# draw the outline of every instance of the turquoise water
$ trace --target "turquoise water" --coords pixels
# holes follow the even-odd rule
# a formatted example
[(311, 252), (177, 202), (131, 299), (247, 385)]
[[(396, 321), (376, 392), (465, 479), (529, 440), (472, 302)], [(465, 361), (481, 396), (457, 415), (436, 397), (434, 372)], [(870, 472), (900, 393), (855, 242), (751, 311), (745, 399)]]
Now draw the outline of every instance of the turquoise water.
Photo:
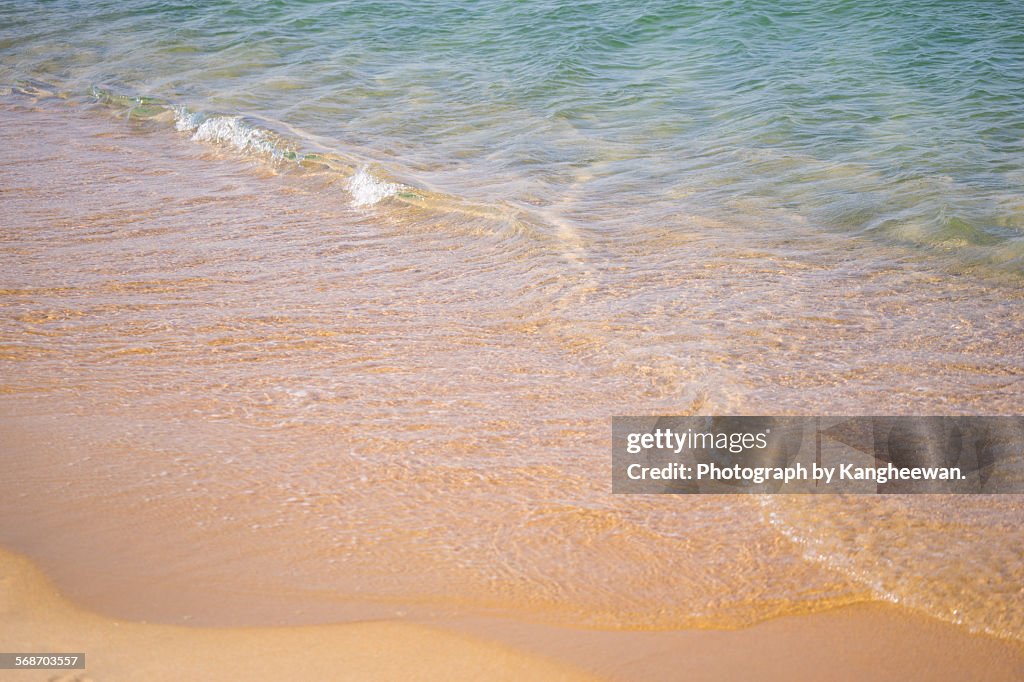
[(336, 152), (409, 185), (470, 200), (538, 210), (555, 224), (620, 235), (641, 223), (675, 229), (680, 212), (720, 218), (747, 231), (787, 231), (795, 225), (919, 248), (960, 264), (981, 262), (1019, 272), (1024, 259), (1024, 5), (1014, 2), (700, 2), (584, 3), (429, 0), (421, 2), (156, 3), (152, 2), (4, 3), (0, 7), (0, 83), (38, 82), (84, 100), (92, 93), (153, 97), (202, 116), (243, 116), (242, 122), (283, 135), (285, 148)]

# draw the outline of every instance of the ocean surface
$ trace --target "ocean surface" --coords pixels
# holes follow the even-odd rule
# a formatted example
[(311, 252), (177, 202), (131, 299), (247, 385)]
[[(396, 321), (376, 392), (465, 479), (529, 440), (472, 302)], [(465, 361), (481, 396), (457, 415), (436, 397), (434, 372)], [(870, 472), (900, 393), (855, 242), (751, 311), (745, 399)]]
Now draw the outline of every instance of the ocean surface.
[(390, 617), (415, 604), (453, 604), (600, 628), (728, 627), (865, 600), (885, 600), (999, 637), (1024, 638), (1024, 506), (1016, 496), (847, 498), (611, 496), (610, 416), (619, 414), (1020, 414), (1024, 401), (1024, 9), (1020, 2), (388, 2), (148, 3), (129, 2), (0, 2), (0, 436), (0, 541), (35, 557), (71, 596), (95, 608), (134, 618), (211, 623), (313, 622), (349, 617), (348, 603), (388, 604)]

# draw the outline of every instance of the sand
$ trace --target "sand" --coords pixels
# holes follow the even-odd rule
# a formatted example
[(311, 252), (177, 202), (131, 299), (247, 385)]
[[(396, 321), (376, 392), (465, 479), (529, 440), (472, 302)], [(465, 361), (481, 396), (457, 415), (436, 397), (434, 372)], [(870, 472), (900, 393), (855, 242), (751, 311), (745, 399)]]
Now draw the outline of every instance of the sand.
[(807, 615), (779, 617), (739, 630), (615, 631), (592, 631), (509, 622), (499, 625), (478, 619), (466, 621), (476, 634), (487, 633), (518, 649), (559, 658), (607, 679), (657, 682), (731, 680), (857, 682), (887, 680), (962, 681), (966, 680), (1024, 680), (1024, 651), (1019, 645), (987, 636), (972, 635), (959, 628), (888, 605), (868, 603)]
[(810, 616), (786, 617), (735, 631), (700, 630), (660, 632), (582, 630), (484, 617), (464, 617), (444, 626), (382, 621), (313, 626), (233, 628), (188, 627), (123, 621), (91, 613), (67, 601), (28, 559), (0, 549), (0, 648), (6, 651), (85, 652), (88, 666), (84, 671), (0, 671), (0, 679), (87, 682), (186, 680), (583, 680), (588, 679), (693, 680), (757, 679), (766, 680), (1016, 680), (1024, 676), (1024, 651), (1017, 644), (969, 634), (953, 626), (876, 605), (855, 606)]
[(586, 680), (588, 676), (535, 655), (518, 652), (500, 645), (420, 625), (392, 622), (367, 622), (339, 625), (275, 628), (197, 628), (129, 622), (106, 618), (76, 607), (57, 593), (50, 582), (25, 558), (0, 550), (0, 648), (9, 652), (85, 652), (88, 667), (83, 671), (0, 671), (0, 680), (92, 680), (96, 682), (186, 680), (441, 680), (464, 679), (516, 680)]

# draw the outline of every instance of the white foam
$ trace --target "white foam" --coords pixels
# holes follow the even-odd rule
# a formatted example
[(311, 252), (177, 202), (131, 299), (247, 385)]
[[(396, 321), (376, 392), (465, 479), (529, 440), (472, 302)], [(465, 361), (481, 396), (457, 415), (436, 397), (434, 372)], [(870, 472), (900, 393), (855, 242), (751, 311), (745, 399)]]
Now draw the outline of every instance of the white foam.
[(182, 132), (194, 131), (202, 122), (204, 117), (200, 113), (190, 111), (186, 106), (176, 106), (173, 108), (175, 116), (175, 129)]
[(396, 195), (402, 189), (402, 185), (381, 180), (373, 176), (365, 166), (359, 169), (348, 181), (347, 188), (352, 197), (352, 206), (356, 207), (371, 206), (386, 198)]
[(281, 156), (281, 152), (271, 140), (267, 139), (267, 131), (247, 125), (238, 117), (215, 116), (204, 120), (196, 127), (191, 139), (198, 142), (225, 143), (230, 145), (241, 151), (253, 151), (267, 154), (277, 157)]

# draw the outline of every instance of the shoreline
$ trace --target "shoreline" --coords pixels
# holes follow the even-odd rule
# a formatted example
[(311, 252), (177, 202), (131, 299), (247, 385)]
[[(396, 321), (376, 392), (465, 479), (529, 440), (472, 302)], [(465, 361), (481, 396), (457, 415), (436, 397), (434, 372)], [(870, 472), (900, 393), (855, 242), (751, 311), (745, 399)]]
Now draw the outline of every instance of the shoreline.
[[(87, 679), (222, 679), (337, 679), (445, 678), (574, 679), (589, 673), (617, 679), (880, 679), (1021, 679), (1021, 646), (878, 603), (773, 617), (737, 630), (586, 630), (482, 615), (494, 601), (529, 616), (564, 601), (583, 613), (627, 615), (635, 627), (659, 624), (733, 600), (742, 606), (860, 601), (865, 583), (805, 560), (804, 552), (743, 501), (690, 500), (684, 510), (664, 500), (609, 498), (604, 471), (606, 419), (630, 395), (639, 411), (792, 412), (830, 399), (836, 411), (1017, 409), (1019, 294), (970, 278), (960, 281), (857, 246), (848, 261), (804, 247), (770, 253), (647, 231), (630, 240), (581, 240), (573, 252), (554, 236), (484, 231), (472, 221), (403, 212), (393, 205), (357, 212), (338, 178), (322, 179), (324, 191), (285, 179), (272, 183), (245, 160), (212, 146), (150, 143), (181, 136), (98, 118), (67, 116), (44, 103), (22, 118), (2, 108), (11, 160), (5, 168), (10, 213), (19, 217), (5, 246), (3, 430), (0, 500), (6, 544), (32, 555), (50, 579), (22, 560), (0, 595), (0, 632), (8, 642), (90, 654)], [(898, 576), (938, 576), (901, 587), (911, 594), (938, 595), (933, 611), (969, 608), (964, 591), (974, 588), (973, 625), (991, 625), (1013, 610), (1020, 554), (980, 501), (964, 499), (957, 505), (871, 503), (856, 511), (824, 504), (790, 517), (802, 529), (831, 528), (832, 554), (877, 578), (879, 566), (896, 566)], [(306, 625), (296, 586), (339, 598), (319, 622), (360, 621), (343, 625)], [(188, 614), (189, 626), (141, 624), (156, 604)], [(402, 609), (411, 586), (441, 604), (431, 613)], [(978, 553), (977, 565), (947, 576), (946, 563), (967, 551)], [(951, 328), (971, 341), (967, 358), (949, 355)], [(359, 594), (396, 598), (374, 611), (356, 600)], [(1012, 527), (1022, 510), (1003, 499), (1004, 524)], [(940, 511), (945, 537), (922, 532)], [(202, 592), (211, 583), (236, 601), (223, 602)], [(740, 315), (735, 325), (719, 327), (725, 309)], [(54, 596), (53, 583), (89, 610)], [(921, 551), (942, 537), (944, 555)], [(274, 604), (253, 605), (269, 586)], [(867, 272), (854, 292), (839, 286)], [(829, 390), (839, 365), (847, 382)], [(650, 270), (624, 267), (642, 257)]]
[(764, 680), (861, 679), (1014, 680), (1024, 671), (1024, 648), (1018, 643), (970, 633), (939, 621), (879, 603), (855, 605), (804, 616), (784, 616), (738, 630), (612, 631), (553, 626), (471, 614), (431, 623), (379, 620), (330, 625), (271, 627), (194, 627), (126, 621), (98, 615), (69, 602), (29, 559), (0, 547), (0, 628), (6, 649), (13, 651), (80, 651), (86, 654), (87, 669), (63, 677), (39, 670), (39, 679), (70, 679), (106, 682), (134, 680), (222, 679), (229, 671), (234, 679), (254, 680), (305, 679), (376, 679), (704, 680), (752, 678)]

